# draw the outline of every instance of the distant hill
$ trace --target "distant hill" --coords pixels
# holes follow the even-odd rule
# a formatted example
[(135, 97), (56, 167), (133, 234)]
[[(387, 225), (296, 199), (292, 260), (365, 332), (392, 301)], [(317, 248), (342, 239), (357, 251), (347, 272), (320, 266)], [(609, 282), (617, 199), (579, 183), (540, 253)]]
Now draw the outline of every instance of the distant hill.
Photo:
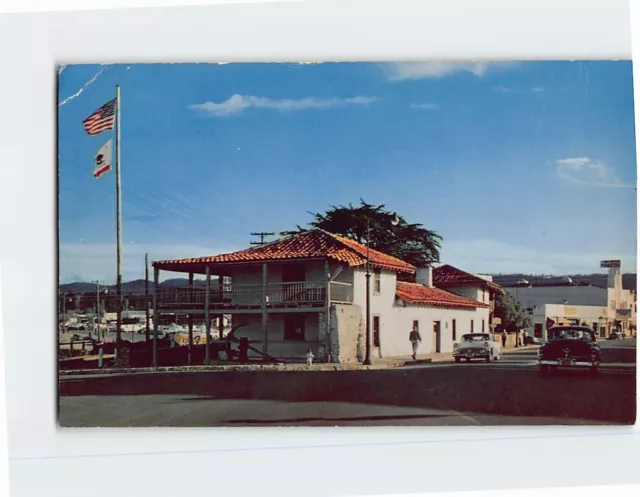
[[(96, 291), (96, 284), (88, 282), (73, 282), (75, 283), (62, 284), (58, 287), (60, 292), (69, 293), (87, 293)], [(122, 283), (122, 289), (124, 294), (144, 294), (145, 290), (145, 280), (140, 279)], [(158, 286), (165, 287), (188, 286), (188, 279), (184, 278), (175, 278), (162, 281)], [(116, 291), (116, 285), (101, 285), (100, 288), (103, 289), (107, 288), (111, 291)], [(195, 280), (195, 286), (204, 285), (207, 283), (202, 280)], [(152, 288), (154, 282), (150, 281), (149, 288)], [(211, 283), (217, 283), (217, 279), (213, 278)]]
[[(493, 281), (500, 285), (512, 285), (521, 279), (525, 279), (531, 282), (541, 282), (557, 280), (560, 281), (561, 276), (543, 275), (537, 275), (518, 273), (512, 273), (510, 274), (493, 274)], [(582, 282), (597, 286), (607, 287), (607, 274), (593, 273), (595, 274), (583, 274), (565, 275), (576, 281)], [(75, 282), (60, 285), (60, 292), (75, 293), (95, 292), (96, 287), (95, 283), (83, 282)], [(141, 279), (122, 283), (124, 294), (144, 294), (145, 288), (145, 281)], [(623, 284), (623, 288), (636, 291), (637, 277), (636, 273), (627, 273), (622, 275)], [(188, 286), (188, 279), (184, 278), (175, 278), (166, 280), (160, 283), (160, 287), (165, 287)], [(195, 280), (195, 285), (204, 285), (207, 283), (203, 280)], [(105, 287), (111, 290), (116, 290), (115, 284)], [(217, 283), (217, 279), (213, 278), (211, 283)], [(153, 284), (150, 280), (150, 289)]]
[[(551, 282), (555, 280), (560, 280), (563, 276), (537, 275), (516, 273), (510, 274), (492, 274), (494, 283), (505, 286), (512, 285), (518, 281), (524, 279), (530, 282), (543, 283), (547, 281)], [(580, 274), (564, 275), (575, 281), (585, 283), (596, 286), (607, 287), (607, 274), (594, 273), (592, 274)], [(624, 273), (622, 277), (623, 288), (636, 291), (637, 287), (637, 273)]]

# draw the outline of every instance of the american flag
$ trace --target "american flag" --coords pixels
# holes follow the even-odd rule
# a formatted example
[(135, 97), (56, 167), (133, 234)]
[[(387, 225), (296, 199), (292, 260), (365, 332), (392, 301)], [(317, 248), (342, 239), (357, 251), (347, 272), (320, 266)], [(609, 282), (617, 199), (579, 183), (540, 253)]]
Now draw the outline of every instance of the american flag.
[(95, 135), (107, 130), (111, 130), (114, 128), (116, 99), (115, 98), (101, 107), (86, 119), (83, 122), (84, 127), (89, 135)]

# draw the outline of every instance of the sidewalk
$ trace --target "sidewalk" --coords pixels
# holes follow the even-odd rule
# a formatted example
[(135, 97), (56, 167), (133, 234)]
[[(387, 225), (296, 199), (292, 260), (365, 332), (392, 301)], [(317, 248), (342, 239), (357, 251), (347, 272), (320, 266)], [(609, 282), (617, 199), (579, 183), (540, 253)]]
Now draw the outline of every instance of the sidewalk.
[[(375, 364), (392, 364), (396, 366), (415, 364), (450, 362), (454, 362), (453, 355), (450, 351), (446, 353), (440, 353), (418, 354), (416, 360), (413, 360), (410, 355), (405, 356), (401, 356), (378, 358), (373, 358), (372, 361)], [(502, 351), (503, 355), (528, 352), (534, 351), (538, 349), (540, 345), (528, 345), (515, 348), (508, 348)]]
[[(329, 364), (325, 363), (316, 363), (309, 367), (301, 363), (255, 364), (240, 364), (226, 363), (212, 364), (208, 366), (201, 365), (185, 366), (170, 366), (154, 368), (149, 367), (133, 368), (113, 368), (95, 369), (63, 370), (59, 372), (60, 377), (72, 377), (88, 375), (133, 374), (137, 373), (172, 372), (255, 371), (343, 371), (376, 370), (420, 364), (454, 362), (452, 353), (441, 353), (419, 354), (414, 361), (410, 355), (405, 356), (387, 357), (381, 358), (372, 356), (372, 363), (369, 367), (358, 363)], [(533, 345), (504, 350), (503, 354), (507, 354), (535, 350), (538, 346)]]

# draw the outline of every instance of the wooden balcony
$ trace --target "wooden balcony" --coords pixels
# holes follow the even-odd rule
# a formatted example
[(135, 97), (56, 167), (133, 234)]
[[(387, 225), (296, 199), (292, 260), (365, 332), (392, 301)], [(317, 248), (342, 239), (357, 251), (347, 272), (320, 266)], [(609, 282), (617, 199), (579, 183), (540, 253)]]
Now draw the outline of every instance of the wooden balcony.
[[(327, 287), (326, 282), (291, 282), (289, 283), (269, 283), (266, 287), (266, 306), (268, 310), (283, 309), (297, 309), (322, 308), (326, 305)], [(260, 312), (263, 301), (263, 288), (261, 284), (237, 284), (223, 285), (212, 285), (209, 289), (209, 311), (215, 313)], [(164, 287), (158, 289), (157, 304), (159, 312), (204, 312), (207, 291), (205, 286), (193, 287)], [(330, 298), (332, 303), (353, 303), (353, 290), (351, 284), (339, 282), (330, 282)]]

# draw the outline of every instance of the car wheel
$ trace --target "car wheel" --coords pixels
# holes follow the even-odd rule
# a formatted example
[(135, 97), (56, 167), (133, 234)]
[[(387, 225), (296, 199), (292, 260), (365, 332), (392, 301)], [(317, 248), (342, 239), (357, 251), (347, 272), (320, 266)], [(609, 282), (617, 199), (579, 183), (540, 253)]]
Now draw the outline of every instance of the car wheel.
[(460, 359), (461, 360), (459, 357), (455, 357), (454, 359), (456, 363), (460, 363)]
[(493, 353), (490, 354), (490, 355), (486, 357), (485, 362), (489, 363), (490, 362), (493, 360)]

